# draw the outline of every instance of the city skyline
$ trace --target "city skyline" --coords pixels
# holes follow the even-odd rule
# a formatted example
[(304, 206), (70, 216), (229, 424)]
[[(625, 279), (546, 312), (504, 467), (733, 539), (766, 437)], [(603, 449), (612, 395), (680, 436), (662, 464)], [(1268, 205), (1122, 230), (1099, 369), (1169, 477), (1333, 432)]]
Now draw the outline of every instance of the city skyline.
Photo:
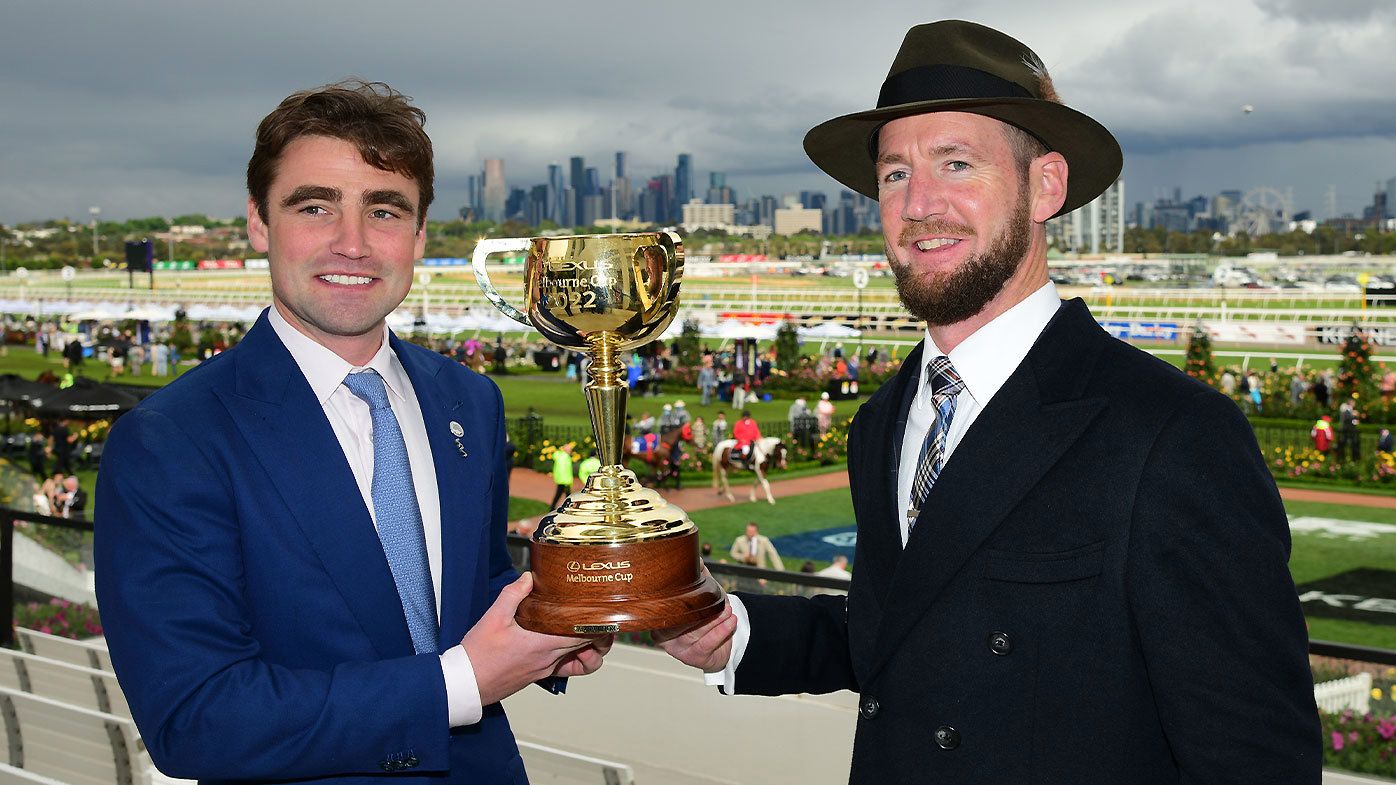
[[(840, 186), (810, 165), (799, 146), (805, 130), (830, 117), (869, 108), (900, 38), (911, 24), (965, 14), (956, 4), (864, 3), (855, 12), (834, 0), (758, 5), (715, 0), (699, 10), (623, 1), (585, 8), (547, 1), (533, 8), (420, 3), (405, 16), (381, 20), (356, 13), (369, 5), (274, 5), (255, 0), (242, 8), (191, 6), (162, 0), (128, 8), (77, 0), (62, 5), (28, 4), (10, 12), (0, 33), (0, 135), (0, 224), (66, 217), (84, 222), (92, 205), (110, 219), (203, 212), (226, 217), (243, 211), (242, 175), (257, 120), (290, 91), (355, 75), (388, 81), (425, 109), (438, 156), (438, 198), (430, 217), (450, 219), (467, 200), (467, 183), (489, 159), (503, 160), (510, 188), (549, 182), (548, 165), (556, 162), (571, 183), (568, 158), (582, 156), (606, 184), (616, 150), (626, 150), (632, 183), (674, 170), (677, 153), (691, 154), (693, 192), (705, 197), (708, 172), (721, 172), (740, 199), (818, 190), (835, 202)], [(1377, 184), (1396, 176), (1396, 96), (1386, 86), (1396, 7), (1381, 0), (1347, 0), (1319, 5), (1295, 0), (1226, 0), (1167, 3), (1119, 0), (1104, 14), (1096, 3), (1066, 0), (1044, 20), (1014, 0), (986, 0), (971, 17), (1017, 36), (1042, 54), (1068, 103), (1103, 121), (1123, 143), (1129, 200), (1150, 203), (1180, 187), (1185, 197), (1265, 186), (1293, 190), (1295, 207), (1326, 219), (1331, 185), (1339, 214), (1361, 215)], [(525, 45), (508, 31), (538, 31)]]

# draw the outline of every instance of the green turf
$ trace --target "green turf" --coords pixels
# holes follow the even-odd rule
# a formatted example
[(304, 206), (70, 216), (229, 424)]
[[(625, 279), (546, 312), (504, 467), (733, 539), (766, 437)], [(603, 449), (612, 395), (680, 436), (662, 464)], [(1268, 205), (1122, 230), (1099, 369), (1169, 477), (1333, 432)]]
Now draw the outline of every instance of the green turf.
[[(689, 512), (690, 516), (699, 527), (701, 541), (712, 543), (714, 558), (727, 558), (728, 551), (736, 538), (744, 533), (746, 524), (751, 521), (757, 522), (762, 534), (772, 538), (805, 531), (853, 525), (854, 517), (849, 489), (840, 488), (831, 490), (778, 499), (774, 506), (763, 500)], [(803, 560), (797, 561), (792, 557), (786, 559), (785, 566), (788, 570), (797, 570)], [(816, 566), (827, 566), (827, 562), (816, 562)]]
[[(6, 353), (0, 356), (0, 373), (16, 373), (27, 379), (33, 379), (47, 369), (61, 378), (66, 370), (64, 360), (58, 351), (51, 351), (47, 357), (40, 355), (30, 346), (12, 346), (6, 347)], [(174, 375), (165, 377), (152, 376), (149, 372), (151, 366), (148, 360), (143, 366), (144, 373), (137, 375), (125, 374), (118, 377), (111, 377), (110, 366), (90, 358), (75, 370), (75, 375), (84, 376), (100, 381), (114, 381), (127, 384), (136, 384), (150, 386), (161, 386), (193, 366), (193, 364), (181, 364), (171, 369)]]
[(534, 517), (541, 515), (550, 509), (546, 503), (532, 499), (510, 496), (508, 507), (508, 521), (516, 521), (523, 518)]
[[(1306, 532), (1293, 534), (1290, 568), (1296, 584), (1302, 584), (1361, 567), (1388, 569), (1396, 568), (1396, 535), (1387, 535), (1358, 542)], [(1396, 625), (1384, 625), (1312, 616), (1307, 619), (1311, 638), (1396, 650)], [(1396, 524), (1396, 509), (1288, 501), (1285, 505), (1289, 515), (1323, 517), (1391, 524)]]
[[(520, 375), (512, 374), (492, 377), (500, 387), (508, 417), (523, 417), (531, 407), (544, 417), (545, 423), (549, 425), (582, 427), (590, 424), (585, 401), (579, 385), (575, 380), (568, 380), (562, 372)], [(630, 396), (626, 412), (639, 421), (647, 411), (658, 420), (664, 404), (682, 400), (693, 418), (701, 417), (710, 427), (718, 411), (724, 411), (730, 429), (740, 415), (729, 404), (716, 401), (707, 406), (701, 406), (699, 390), (685, 385), (668, 384), (663, 387), (664, 394), (656, 397)], [(786, 421), (788, 410), (793, 401), (788, 399), (774, 399), (769, 402), (751, 402), (746, 407), (758, 422)], [(852, 415), (858, 402), (835, 402), (835, 420)], [(804, 396), (811, 409), (818, 400), (818, 395), (812, 393)]]

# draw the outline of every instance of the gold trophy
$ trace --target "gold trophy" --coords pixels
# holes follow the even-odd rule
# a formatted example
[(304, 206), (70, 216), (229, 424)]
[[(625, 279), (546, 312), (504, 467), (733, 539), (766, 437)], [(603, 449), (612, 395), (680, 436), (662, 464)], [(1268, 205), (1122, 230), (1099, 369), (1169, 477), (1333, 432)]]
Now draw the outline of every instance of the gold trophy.
[[(623, 353), (657, 338), (676, 316), (683, 263), (682, 241), (671, 232), (636, 233), (480, 240), (472, 259), (476, 279), (489, 301), (508, 316), (539, 331), (550, 342), (565, 349), (586, 351), (590, 358), (590, 376), (585, 391), (601, 468), (588, 478), (583, 488), (541, 519), (529, 547), (534, 589), (519, 607), (516, 618), (526, 629), (551, 634), (592, 634), (660, 629), (706, 621), (722, 611), (724, 592), (702, 567), (697, 528), (684, 511), (639, 484), (635, 474), (621, 464), (628, 388)], [(490, 282), (484, 263), (491, 254), (526, 251), (524, 311), (507, 304)]]

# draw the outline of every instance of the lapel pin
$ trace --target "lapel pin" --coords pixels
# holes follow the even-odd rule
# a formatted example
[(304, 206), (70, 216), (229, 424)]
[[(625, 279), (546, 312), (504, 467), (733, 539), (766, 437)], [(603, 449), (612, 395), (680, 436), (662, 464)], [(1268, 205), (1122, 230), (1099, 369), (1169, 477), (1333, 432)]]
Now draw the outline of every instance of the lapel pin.
[(448, 424), (452, 435), (458, 438), (464, 436), (464, 429), (457, 421), (452, 421)]
[(468, 454), (462, 443), (459, 438), (454, 441), (460, 455), (464, 458), (468, 458)]

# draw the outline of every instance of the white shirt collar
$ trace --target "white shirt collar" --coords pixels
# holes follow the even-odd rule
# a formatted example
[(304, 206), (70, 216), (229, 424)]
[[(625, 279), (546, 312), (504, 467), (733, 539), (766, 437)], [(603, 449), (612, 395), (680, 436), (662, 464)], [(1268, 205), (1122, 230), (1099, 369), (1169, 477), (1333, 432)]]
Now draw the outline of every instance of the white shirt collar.
[[(959, 344), (949, 355), (952, 364), (965, 384), (965, 389), (981, 407), (986, 405), (1019, 365), (1062, 303), (1054, 284), (1049, 282), (976, 331)], [(927, 328), (925, 339), (925, 351), (922, 358), (925, 363), (942, 353), (936, 346)], [(925, 379), (924, 367), (921, 376)]]
[(388, 326), (384, 323), (382, 340), (378, 349), (368, 363), (362, 366), (355, 366), (292, 326), (273, 304), (269, 307), (268, 320), (306, 378), (321, 406), (326, 405), (329, 399), (339, 388), (348, 374), (372, 368), (383, 378), (389, 393), (402, 400), (410, 387), (405, 370), (390, 347)]

